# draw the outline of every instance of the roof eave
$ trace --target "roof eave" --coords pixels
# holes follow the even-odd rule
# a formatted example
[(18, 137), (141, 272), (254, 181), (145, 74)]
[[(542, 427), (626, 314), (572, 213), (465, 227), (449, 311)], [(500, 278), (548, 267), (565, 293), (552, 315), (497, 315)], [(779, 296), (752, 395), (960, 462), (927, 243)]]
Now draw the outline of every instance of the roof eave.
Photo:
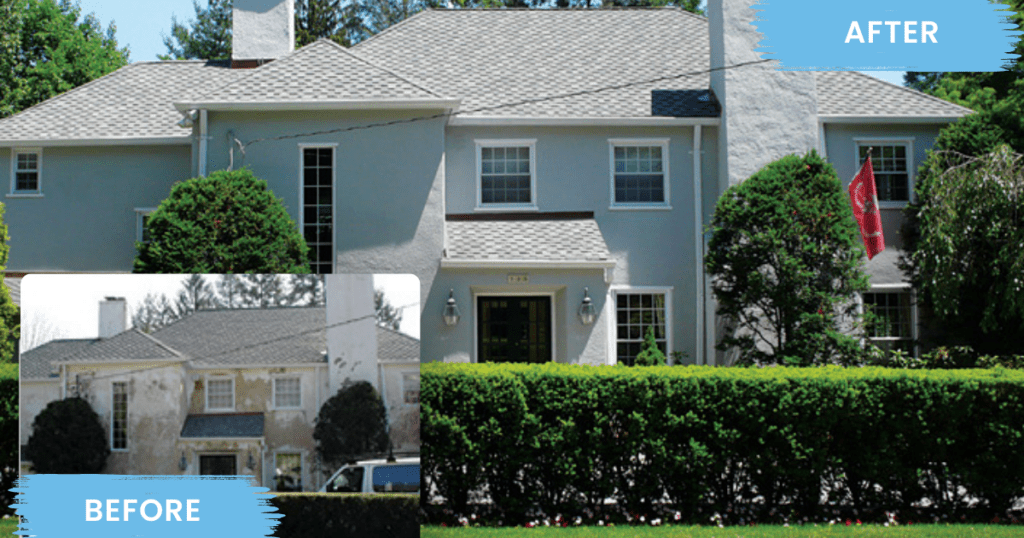
[(143, 145), (190, 145), (192, 141), (191, 133), (182, 136), (166, 137), (109, 137), (62, 139), (0, 139), (0, 147), (85, 147), (108, 146)]
[(126, 364), (142, 363), (151, 364), (161, 364), (166, 363), (171, 364), (188, 362), (188, 357), (168, 357), (166, 358), (122, 358), (100, 359), (60, 361), (53, 361), (51, 364), (58, 366), (122, 366)]
[(365, 99), (343, 100), (293, 101), (256, 101), (240, 102), (232, 101), (180, 102), (174, 103), (175, 108), (183, 113), (192, 110), (227, 111), (313, 111), (332, 110), (429, 109), (457, 110), (461, 102), (461, 99), (427, 98), (421, 99)]
[(545, 260), (524, 260), (504, 259), (500, 260), (484, 259), (441, 259), (441, 268), (458, 269), (512, 268), (549, 269), (610, 269), (616, 266), (616, 260), (567, 260), (563, 261)]
[(956, 115), (933, 115), (929, 116), (909, 115), (866, 115), (818, 114), (819, 122), (826, 123), (849, 124), (942, 124), (954, 122), (968, 115), (968, 113)]
[(560, 117), (498, 116), (471, 116), (467, 117), (453, 116), (449, 121), (449, 125), (454, 126), (653, 126), (720, 126), (720, 117)]

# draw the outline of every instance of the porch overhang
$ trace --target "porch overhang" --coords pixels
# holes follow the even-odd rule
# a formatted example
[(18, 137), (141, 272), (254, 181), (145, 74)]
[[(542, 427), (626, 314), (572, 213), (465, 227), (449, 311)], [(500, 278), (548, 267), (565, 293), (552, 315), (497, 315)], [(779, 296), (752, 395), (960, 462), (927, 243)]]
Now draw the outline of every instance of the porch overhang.
[(264, 413), (227, 413), (225, 414), (193, 414), (187, 416), (179, 436), (182, 441), (191, 440), (207, 440), (216, 439), (249, 440), (262, 439), (264, 435)]

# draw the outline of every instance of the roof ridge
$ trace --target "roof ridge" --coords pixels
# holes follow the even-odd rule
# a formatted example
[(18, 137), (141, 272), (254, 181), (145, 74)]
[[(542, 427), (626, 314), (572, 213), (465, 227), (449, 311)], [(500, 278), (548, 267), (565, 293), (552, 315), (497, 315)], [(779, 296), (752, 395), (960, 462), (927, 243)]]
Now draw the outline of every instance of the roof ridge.
[(353, 58), (364, 63), (369, 66), (385, 72), (403, 81), (440, 99), (445, 99), (445, 97), (422, 84), (397, 73), (390, 69), (376, 64), (345, 48), (338, 45), (344, 52)]
[(48, 104), (61, 100), (68, 96), (78, 92), (96, 84), (114, 75), (140, 64), (133, 63), (129, 63), (121, 67), (102, 76), (92, 80), (84, 84), (75, 87), (62, 93), (44, 100), (36, 104), (5, 118), (0, 118), (0, 122), (17, 117), (25, 113), (41, 107)]
[(934, 96), (922, 91), (889, 82), (858, 71), (848, 71), (869, 79), (875, 82), (883, 84), (912, 94), (918, 97), (922, 96), (930, 100), (941, 103), (945, 105), (957, 107), (967, 111), (967, 113), (972, 113), (977, 112), (972, 109)]
[(157, 345), (162, 348), (168, 351), (177, 357), (181, 358), (185, 358), (185, 355), (154, 337), (142, 331), (137, 328), (133, 327), (131, 330), (144, 337), (150, 340)]
[(392, 25), (362, 41), (353, 45), (352, 48), (357, 48), (364, 44), (374, 40), (375, 39), (380, 36), (386, 34), (403, 26), (408, 22), (414, 19), (419, 18), (422, 14), (435, 11), (436, 10), (433, 8), (428, 7), (401, 21), (397, 24)]

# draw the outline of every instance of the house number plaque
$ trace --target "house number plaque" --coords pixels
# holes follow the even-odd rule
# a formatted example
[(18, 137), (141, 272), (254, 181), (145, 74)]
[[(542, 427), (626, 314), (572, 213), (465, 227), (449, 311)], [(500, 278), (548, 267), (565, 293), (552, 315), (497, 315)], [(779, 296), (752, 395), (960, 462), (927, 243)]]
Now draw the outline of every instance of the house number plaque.
[(509, 284), (529, 284), (529, 278), (528, 274), (508, 274), (507, 280)]

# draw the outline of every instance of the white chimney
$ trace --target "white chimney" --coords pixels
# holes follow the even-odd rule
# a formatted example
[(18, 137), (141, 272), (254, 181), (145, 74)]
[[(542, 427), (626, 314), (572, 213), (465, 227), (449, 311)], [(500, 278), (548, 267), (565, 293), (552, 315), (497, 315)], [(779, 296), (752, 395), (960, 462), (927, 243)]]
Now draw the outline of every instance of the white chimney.
[(295, 40), (294, 17), (294, 0), (234, 0), (233, 5), (232, 57), (233, 65), (241, 67), (255, 67), (266, 61), (276, 59), (293, 51)]
[(377, 334), (373, 293), (373, 276), (368, 274), (330, 274), (325, 278), (327, 320), (327, 352), (329, 360), (329, 382), (330, 394), (334, 394), (341, 388), (356, 381), (368, 381), (379, 390)]
[(776, 61), (732, 68), (736, 65), (770, 58), (754, 51), (763, 36), (753, 23), (757, 13), (752, 5), (756, 0), (709, 0), (707, 5), (712, 68), (720, 69), (711, 73), (711, 87), (722, 106), (721, 128), (719, 134), (719, 192), (746, 179), (765, 165), (788, 154), (796, 153), (802, 155), (812, 149), (818, 149), (819, 130), (817, 112), (817, 97), (814, 73), (805, 71), (780, 71), (775, 69)]
[(127, 309), (126, 300), (121, 297), (107, 297), (99, 305), (99, 338), (107, 338), (119, 334), (127, 329)]

